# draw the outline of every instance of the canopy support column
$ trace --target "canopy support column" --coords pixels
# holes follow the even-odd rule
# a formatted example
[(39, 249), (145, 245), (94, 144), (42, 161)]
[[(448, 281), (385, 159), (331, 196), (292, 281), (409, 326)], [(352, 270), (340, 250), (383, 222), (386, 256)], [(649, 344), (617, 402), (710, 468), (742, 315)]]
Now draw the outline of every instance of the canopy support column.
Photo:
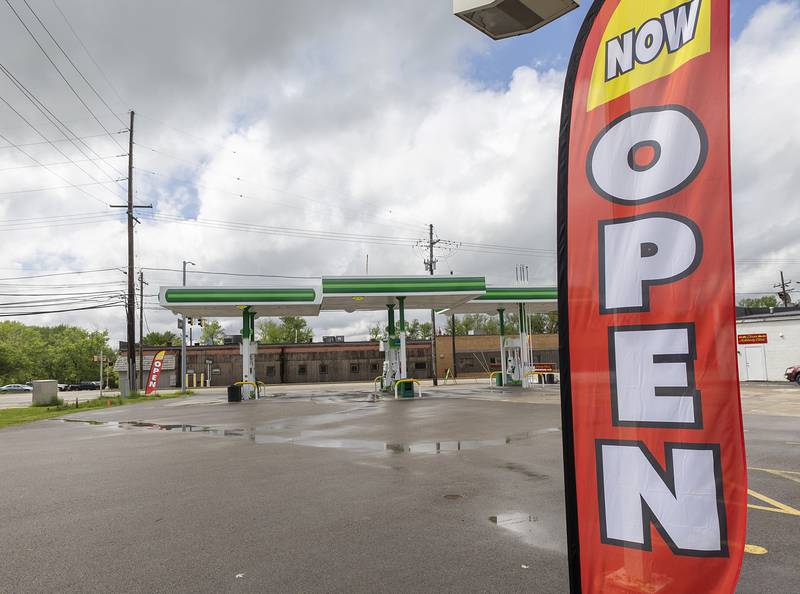
[(505, 386), (506, 382), (506, 365), (505, 342), (505, 327), (504, 308), (498, 308), (499, 318), (500, 344), (501, 370), (501, 386)]
[(407, 369), (406, 337), (405, 312), (404, 307), (405, 297), (398, 297), (399, 306), (398, 310), (399, 314), (400, 352), (400, 371), (399, 376), (402, 380), (408, 378)]
[[(242, 309), (242, 343), (240, 346), (240, 351), (242, 355), (242, 368), (243, 366), (242, 379), (243, 382), (255, 382), (255, 359), (257, 351), (257, 343), (255, 340), (255, 312), (251, 312), (249, 306)], [(252, 385), (244, 384), (242, 387), (242, 393), (246, 395), (251, 396), (254, 392)]]
[(520, 354), (522, 371), (521, 376), (524, 384), (525, 378), (525, 374), (528, 370), (529, 366), (528, 331), (528, 322), (526, 309), (523, 303), (519, 303), (519, 324), (520, 346)]

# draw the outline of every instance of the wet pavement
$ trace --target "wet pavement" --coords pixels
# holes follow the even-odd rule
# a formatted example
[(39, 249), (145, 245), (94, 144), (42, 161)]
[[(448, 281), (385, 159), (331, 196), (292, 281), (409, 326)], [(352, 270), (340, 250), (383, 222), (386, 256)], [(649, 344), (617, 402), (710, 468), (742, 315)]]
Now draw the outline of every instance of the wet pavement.
[[(527, 391), (490, 389), (483, 382), (433, 388), (422, 386), (429, 398), (369, 402), (371, 385), (274, 387), (266, 399), (232, 404), (213, 391), (186, 398), (81, 413), (0, 431), (0, 471), (4, 497), (0, 499), (0, 592), (74, 591), (265, 592), (458, 591), (565, 592), (566, 576), (560, 424), (557, 386), (539, 386)], [(767, 499), (751, 498), (750, 522), (748, 542), (767, 551), (746, 556), (740, 592), (798, 592), (794, 556), (799, 543), (800, 516), (786, 511), (800, 509), (800, 429), (800, 391), (770, 393), (787, 386), (745, 387), (746, 421), (751, 490)]]

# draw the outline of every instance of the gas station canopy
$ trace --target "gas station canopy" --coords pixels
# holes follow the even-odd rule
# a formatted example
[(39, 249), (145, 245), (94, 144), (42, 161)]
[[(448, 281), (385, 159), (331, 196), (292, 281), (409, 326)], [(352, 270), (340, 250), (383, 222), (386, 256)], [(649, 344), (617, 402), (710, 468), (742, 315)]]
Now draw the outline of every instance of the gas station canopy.
[(528, 313), (546, 313), (557, 309), (557, 292), (555, 288), (509, 287), (487, 287), (483, 276), (366, 276), (362, 277), (323, 277), (304, 286), (274, 287), (162, 287), (159, 294), (160, 304), (174, 313), (192, 317), (240, 317), (246, 308), (257, 317), (294, 315), (301, 316), (317, 316), (322, 311), (385, 311), (388, 305), (398, 305), (398, 298), (402, 298), (404, 310), (434, 309), (446, 315), (455, 314), (480, 313), (495, 314), (500, 307), (513, 311), (518, 304), (524, 304)]
[(185, 316), (202, 318), (221, 317), (241, 317), (243, 308), (248, 307), (259, 316), (284, 316), (288, 315), (307, 316), (318, 316), (322, 297), (321, 283), (316, 286), (269, 288), (169, 287), (161, 287), (159, 295), (160, 306)]
[(437, 276), (414, 276), (380, 277), (322, 277), (323, 296), (322, 311), (384, 311), (388, 305), (397, 305), (397, 298), (404, 298), (404, 306), (406, 310), (419, 309), (434, 309), (458, 306), (484, 294), (486, 289), (484, 277)]
[(511, 313), (516, 313), (516, 309), (519, 304), (524, 305), (527, 314), (542, 313), (548, 313), (557, 310), (557, 288), (539, 288), (519, 286), (513, 287), (503, 287), (491, 286), (486, 288), (486, 292), (469, 302), (437, 312), (444, 315), (481, 313), (488, 314), (496, 314), (501, 307)]

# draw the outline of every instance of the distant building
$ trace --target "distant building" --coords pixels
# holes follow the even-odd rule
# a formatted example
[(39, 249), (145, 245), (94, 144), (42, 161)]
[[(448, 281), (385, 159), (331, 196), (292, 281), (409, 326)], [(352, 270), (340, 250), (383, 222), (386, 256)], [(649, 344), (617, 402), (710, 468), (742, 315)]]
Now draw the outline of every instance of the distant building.
[(782, 308), (737, 308), (737, 350), (740, 381), (785, 381), (784, 373), (788, 367), (800, 364), (800, 308), (796, 307)]
[[(382, 371), (384, 356), (377, 341), (344, 342), (343, 337), (338, 336), (323, 342), (276, 345), (259, 344), (256, 359), (256, 376), (258, 380), (270, 384), (373, 381)], [(187, 371), (189, 387), (205, 385), (225, 386), (241, 380), (242, 358), (236, 336), (227, 337), (226, 344), (213, 346), (187, 346)], [(458, 377), (483, 377), (500, 367), (499, 336), (456, 336), (456, 363)], [(159, 390), (174, 390), (180, 386), (179, 370), (180, 347), (162, 347), (144, 346), (144, 376), (145, 380), (153, 357), (161, 349), (167, 350), (164, 371), (161, 376)], [(408, 341), (408, 377), (422, 379), (431, 378), (431, 343), (426, 341)], [(533, 335), (534, 362), (552, 363), (557, 367), (557, 335)], [(453, 368), (452, 337), (440, 334), (437, 339), (437, 372), (439, 377), (444, 377), (447, 370)], [(117, 359), (115, 369), (120, 375), (120, 385), (125, 389), (127, 385), (127, 360), (122, 356)]]

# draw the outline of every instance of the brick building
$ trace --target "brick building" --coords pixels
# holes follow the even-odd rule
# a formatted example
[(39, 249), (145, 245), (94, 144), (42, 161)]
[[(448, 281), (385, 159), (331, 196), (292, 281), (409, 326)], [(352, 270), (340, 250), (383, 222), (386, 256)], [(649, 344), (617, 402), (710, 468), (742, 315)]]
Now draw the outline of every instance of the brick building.
[[(455, 370), (458, 377), (481, 377), (487, 375), (487, 370), (494, 371), (500, 370), (500, 337), (496, 335), (470, 335), (455, 337), (455, 353), (456, 365)], [(536, 334), (530, 336), (534, 363), (548, 363), (554, 365), (558, 370), (558, 334)], [(453, 359), (453, 337), (449, 335), (439, 335), (437, 339), (437, 376), (443, 377), (448, 369), (454, 370)]]
[[(259, 344), (256, 359), (256, 378), (268, 384), (372, 381), (381, 373), (384, 357), (376, 341), (271, 345)], [(189, 376), (188, 386), (200, 385), (201, 379), (211, 378), (210, 386), (225, 386), (242, 379), (242, 359), (238, 344), (213, 346), (187, 346), (187, 372)], [(486, 375), (486, 369), (500, 369), (499, 336), (456, 336), (457, 372), (459, 377), (480, 377)], [(407, 345), (408, 375), (414, 379), (431, 378), (430, 341), (409, 341)], [(557, 364), (557, 335), (533, 335), (534, 361)], [(437, 372), (440, 378), (453, 366), (452, 338), (448, 336), (437, 336)], [(176, 367), (180, 359), (180, 347), (166, 347), (170, 366), (162, 376), (162, 388), (179, 386), (180, 382)], [(144, 346), (145, 370), (149, 370), (149, 362), (154, 354), (163, 348)], [(121, 356), (117, 362), (117, 370), (124, 374), (126, 360)]]

